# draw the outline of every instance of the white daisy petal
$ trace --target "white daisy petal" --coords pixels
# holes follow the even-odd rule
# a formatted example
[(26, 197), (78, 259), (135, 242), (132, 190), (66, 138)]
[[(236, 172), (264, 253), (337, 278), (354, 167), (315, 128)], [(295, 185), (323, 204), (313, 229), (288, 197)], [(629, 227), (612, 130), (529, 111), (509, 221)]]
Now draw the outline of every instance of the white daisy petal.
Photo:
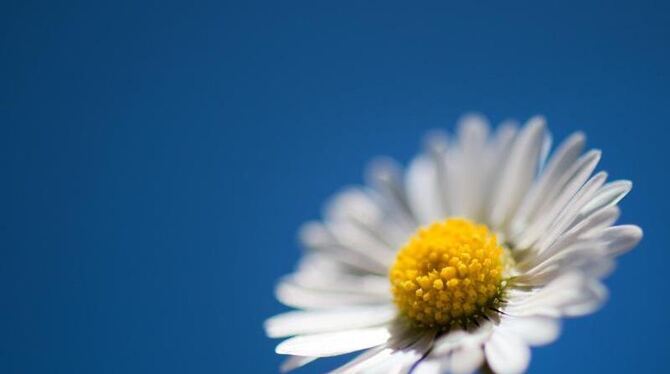
[(536, 346), (548, 344), (557, 339), (560, 333), (560, 322), (558, 319), (546, 317), (504, 317), (499, 327), (503, 331), (510, 334), (516, 335), (522, 339), (525, 343), (531, 346)]
[(346, 364), (330, 372), (332, 374), (350, 374), (361, 373), (376, 365), (385, 361), (392, 355), (395, 350), (394, 348), (390, 348), (386, 346), (382, 346), (374, 348), (365, 351), (355, 358)]
[[(581, 266), (581, 271), (587, 274), (591, 277), (596, 280), (602, 279), (608, 276), (615, 270), (616, 266), (616, 261), (610, 258), (607, 258), (599, 260), (589, 260), (586, 264)], [(594, 309), (595, 312), (600, 307)]]
[(283, 313), (266, 320), (265, 325), (266, 334), (270, 337), (283, 337), (302, 334), (310, 334), (374, 326), (384, 324), (390, 321), (396, 316), (397, 312), (394, 306), (390, 304), (381, 306), (343, 308), (331, 309), (324, 311), (295, 311)]
[[(399, 240), (403, 241), (413, 228), (407, 226), (406, 222), (398, 218), (398, 215), (388, 211), (388, 204), (374, 189), (358, 187), (348, 187), (330, 199), (324, 208), (324, 221), (328, 223), (342, 223), (357, 229), (356, 236), (364, 236), (366, 241), (372, 241), (373, 245), (385, 247), (389, 250), (394, 250)], [(349, 245), (354, 246), (353, 250), (366, 249), (366, 245), (359, 246), (357, 242)], [(347, 242), (346, 235), (343, 241)]]
[(454, 154), (458, 161), (454, 165), (455, 178), (452, 182), (452, 186), (457, 197), (453, 202), (456, 204), (453, 208), (452, 214), (469, 218), (478, 218), (484, 190), (484, 160), (483, 156), (487, 149), (487, 141), (489, 129), (488, 121), (480, 115), (469, 115), (462, 118), (458, 127), (458, 152)]
[(538, 264), (526, 268), (525, 273), (518, 279), (523, 280), (533, 279), (537, 282), (540, 277), (547, 279), (573, 269), (580, 269), (593, 277), (602, 277), (609, 274), (614, 264), (611, 259), (634, 247), (642, 237), (642, 232), (639, 227), (632, 225), (623, 225), (600, 229), (596, 235), (587, 239), (573, 240), (573, 244), (561, 248), (557, 248), (560, 243), (560, 239), (546, 251), (540, 254), (537, 258)]
[(632, 182), (625, 180), (621, 180), (619, 181), (615, 181), (608, 183), (601, 187), (594, 197), (580, 210), (580, 215), (588, 215), (600, 209), (617, 204), (632, 188)]
[(552, 146), (553, 138), (549, 131), (545, 131), (541, 150), (540, 154), (538, 167), (536, 172), (538, 173), (545, 168), (546, 162)]
[(477, 345), (464, 345), (458, 349), (454, 350), (449, 360), (450, 366), (450, 372), (457, 374), (467, 374), (475, 372), (476, 370), (480, 368), (484, 360), (484, 354), (481, 346)]
[(515, 216), (512, 226), (514, 232), (520, 231), (526, 224), (529, 218), (534, 218), (541, 204), (551, 200), (559, 190), (556, 185), (564, 174), (577, 159), (582, 151), (585, 143), (585, 137), (583, 133), (579, 132), (573, 134), (562, 143), (557, 149), (537, 181), (532, 187)]
[(351, 374), (355, 373), (366, 372), (390, 359), (391, 356), (396, 352), (404, 349), (416, 342), (421, 338), (421, 334), (404, 328), (405, 327), (397, 323), (392, 331), (392, 336), (387, 343), (382, 346), (370, 349), (362, 353), (344, 365), (339, 367), (332, 372), (332, 374)]
[(427, 136), (425, 148), (426, 147), (427, 154), (434, 161), (437, 178), (439, 195), (440, 199), (436, 203), (440, 205), (447, 214), (452, 214), (453, 210), (456, 205), (457, 194), (451, 182), (457, 178), (453, 173), (453, 161), (450, 156), (453, 152), (448, 144), (448, 139), (446, 135), (442, 133), (437, 132)]
[(389, 300), (389, 295), (383, 295), (367, 293), (339, 292), (305, 288), (297, 285), (289, 279), (280, 282), (275, 290), (275, 294), (278, 300), (284, 304), (291, 307), (307, 309), (335, 308), (344, 306), (361, 305), (386, 304)]
[(499, 181), (502, 177), (503, 170), (499, 165), (505, 165), (513, 147), (514, 142), (516, 138), (518, 129), (518, 123), (511, 121), (506, 121), (499, 126), (489, 146), (489, 150), (482, 155), (484, 159), (483, 174), (486, 178), (482, 181), (483, 189), (480, 217), (482, 221), (486, 221), (488, 212), (490, 212), (493, 204), (493, 194)]
[(341, 262), (355, 269), (367, 272), (379, 274), (386, 274), (386, 269), (384, 264), (380, 262), (360, 247), (348, 247), (339, 242), (323, 224), (315, 222), (308, 222), (301, 227), (299, 234), (300, 239), (304, 246), (315, 252), (326, 253), (330, 254), (333, 258), (333, 260)]
[(385, 268), (392, 265), (394, 251), (361, 227), (346, 221), (333, 221), (326, 224), (328, 228), (343, 246), (353, 249), (380, 264)]
[(384, 275), (371, 274), (352, 272), (350, 268), (336, 261), (327, 255), (321, 254), (307, 254), (301, 259), (297, 270), (292, 274), (284, 278), (303, 288), (337, 292), (348, 292), (370, 294), (374, 294), (384, 298), (390, 298), (388, 291), (388, 276)]
[(608, 292), (606, 287), (596, 279), (591, 279), (587, 281), (586, 287), (591, 297), (582, 298), (582, 300), (564, 306), (563, 311), (565, 315), (573, 317), (591, 314), (600, 309), (608, 297)]
[(592, 237), (602, 230), (612, 225), (620, 217), (620, 209), (616, 206), (610, 206), (599, 210), (598, 210), (588, 215), (580, 215), (566, 232), (561, 236), (589, 237)]
[(560, 275), (543, 287), (530, 291), (525, 291), (513, 289), (508, 291), (509, 300), (504, 310), (506, 314), (517, 317), (530, 316), (542, 316), (556, 318), (565, 315), (576, 315), (572, 312), (579, 311), (582, 315), (596, 310), (602, 305), (607, 295), (603, 291), (596, 280), (585, 277), (582, 273), (571, 272)]
[(442, 207), (439, 187), (438, 174), (434, 160), (426, 156), (422, 155), (413, 160), (410, 165), (406, 174), (406, 181), (408, 197), (412, 209), (420, 224), (424, 225), (445, 217), (447, 212)]
[(365, 351), (346, 364), (330, 372), (332, 374), (350, 374), (361, 373), (381, 362), (383, 362), (389, 358), (395, 350), (386, 346), (379, 346)]
[(530, 361), (530, 348), (521, 339), (517, 337), (498, 330), (496, 330), (485, 345), (485, 353), (488, 364), (494, 372), (504, 374), (510, 374), (523, 373), (527, 368)]
[(433, 359), (427, 358), (420, 361), (417, 365), (412, 372), (412, 374), (438, 374), (446, 372), (445, 368), (443, 370), (445, 358), (437, 358)]
[(297, 336), (286, 340), (280, 343), (276, 348), (276, 353), (301, 356), (320, 357), (334, 356), (357, 351), (384, 344), (391, 336), (389, 326), (378, 327), (317, 334)]
[(527, 191), (537, 171), (545, 138), (545, 120), (540, 117), (531, 118), (517, 137), (502, 173), (502, 179), (494, 191), (492, 201), (493, 205), (490, 215), (490, 221), (493, 227), (500, 227), (512, 214)]
[(367, 192), (360, 188), (356, 187), (347, 187), (338, 193), (330, 199), (325, 206), (323, 214), (330, 220), (353, 220), (371, 226), (379, 225), (384, 219), (384, 213), (381, 207), (371, 198)]
[(598, 278), (605, 276), (613, 270), (614, 262), (610, 258), (604, 257), (598, 257), (602, 255), (601, 247), (595, 250), (584, 248), (577, 251), (572, 251), (557, 259), (552, 259), (548, 261), (548, 265), (539, 272), (533, 274), (529, 274), (528, 279), (531, 279), (528, 285), (541, 286), (546, 284), (569, 272), (580, 272), (588, 275), (589, 277)]
[(570, 230), (563, 234), (546, 250), (538, 254), (527, 259), (523, 262), (518, 264), (518, 267), (526, 271), (533, 271), (537, 266), (546, 265), (548, 260), (551, 260), (554, 256), (563, 254), (568, 251), (577, 247), (581, 241), (585, 241), (591, 239), (613, 223), (619, 217), (619, 209), (615, 206), (600, 210), (588, 217), (583, 218), (581, 222), (573, 226)]
[(494, 324), (486, 322), (476, 329), (474, 330), (466, 330), (458, 329), (452, 330), (437, 339), (431, 352), (431, 356), (437, 357), (446, 355), (458, 348), (464, 345), (481, 345), (489, 338), (494, 328)]
[(385, 158), (379, 158), (371, 163), (368, 168), (367, 175), (368, 184), (374, 188), (384, 200), (384, 201), (397, 220), (411, 233), (416, 223), (414, 216), (409, 203), (401, 175), (400, 167), (392, 160)]
[(393, 352), (387, 359), (373, 366), (366, 369), (365, 371), (369, 373), (390, 374), (395, 374), (408, 373), (413, 366), (420, 360), (431, 347), (435, 335), (435, 331), (427, 331), (420, 336), (417, 340), (407, 347)]
[(518, 131), (518, 123), (515, 121), (505, 121), (499, 125), (491, 141), (490, 148), (491, 146), (491, 157), (487, 160), (493, 164), (497, 164), (505, 161), (507, 157), (511, 152), (512, 147)]
[(430, 355), (434, 356), (442, 356), (446, 355), (463, 344), (470, 334), (470, 332), (463, 330), (458, 329), (456, 330), (450, 331), (436, 340), (434, 348)]
[(550, 199), (546, 199), (540, 210), (544, 213), (537, 217), (532, 225), (522, 233), (516, 244), (520, 248), (524, 249), (529, 247), (541, 237), (545, 231), (556, 218), (561, 213), (568, 203), (589, 178), (600, 158), (600, 151), (590, 151), (573, 164), (569, 170), (562, 175), (561, 179), (555, 182), (554, 187), (558, 190), (557, 194)]
[(613, 226), (602, 231), (600, 238), (606, 243), (608, 255), (613, 256), (618, 256), (635, 247), (641, 239), (643, 234), (641, 229), (637, 226), (631, 225), (622, 225), (620, 226)]
[(292, 356), (290, 356), (280, 365), (280, 372), (285, 373), (296, 369), (308, 364), (319, 358), (316, 357)]
[(591, 198), (598, 188), (603, 184), (607, 177), (607, 173), (603, 172), (599, 172), (589, 179), (577, 192), (563, 208), (559, 214), (554, 218), (544, 234), (535, 246), (536, 251), (541, 252), (547, 249), (570, 225), (570, 224), (576, 220), (580, 210)]
[(473, 156), (479, 154), (486, 145), (490, 126), (488, 120), (483, 116), (479, 114), (469, 114), (464, 116), (459, 120), (458, 127), (458, 133), (460, 146), (465, 153), (469, 153)]

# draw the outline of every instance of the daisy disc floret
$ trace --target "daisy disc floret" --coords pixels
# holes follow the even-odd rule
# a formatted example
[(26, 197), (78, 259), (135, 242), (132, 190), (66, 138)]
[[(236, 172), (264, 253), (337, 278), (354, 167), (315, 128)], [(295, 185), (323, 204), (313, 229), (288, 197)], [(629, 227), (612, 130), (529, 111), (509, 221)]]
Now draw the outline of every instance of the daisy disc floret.
[(390, 277), (394, 303), (404, 315), (417, 325), (445, 330), (454, 325), (466, 326), (470, 323), (476, 323), (500, 302), (505, 283), (503, 279), (504, 249), (485, 225), (478, 225), (466, 219), (455, 218), (436, 222), (417, 231), (399, 252), (390, 272)]

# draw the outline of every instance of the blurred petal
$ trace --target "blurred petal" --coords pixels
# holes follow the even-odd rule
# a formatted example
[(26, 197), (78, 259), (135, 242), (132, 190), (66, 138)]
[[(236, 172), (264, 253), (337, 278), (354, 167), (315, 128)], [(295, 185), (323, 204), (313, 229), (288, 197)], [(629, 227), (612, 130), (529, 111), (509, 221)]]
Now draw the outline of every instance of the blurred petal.
[(638, 226), (630, 225), (622, 225), (608, 228), (603, 231), (600, 237), (607, 244), (607, 251), (610, 256), (618, 256), (635, 247), (641, 239), (643, 235), (642, 231)]
[(276, 353), (302, 356), (323, 357), (334, 356), (357, 351), (383, 344), (392, 336), (388, 327), (376, 327), (374, 328), (358, 329), (310, 335), (297, 336), (286, 340), (280, 343), (276, 348)]
[(501, 331), (496, 330), (487, 342), (485, 346), (485, 352), (487, 361), (492, 370), (497, 373), (513, 374), (522, 373), (526, 370), (530, 361), (530, 349), (523, 341), (514, 335), (510, 335)]
[(480, 368), (484, 360), (484, 355), (482, 347), (478, 345), (465, 345), (460, 348), (453, 351), (450, 360), (450, 369), (453, 374), (467, 374), (475, 372), (476, 370)]
[(425, 358), (419, 362), (412, 372), (412, 374), (438, 374), (443, 373), (447, 370), (443, 370), (443, 363), (445, 360), (444, 358), (440, 359), (441, 358)]
[(563, 274), (544, 286), (531, 291), (511, 290), (508, 293), (509, 300), (503, 311), (507, 314), (518, 317), (527, 316), (540, 316), (556, 318), (565, 315), (587, 314), (594, 311), (602, 305), (607, 295), (598, 281), (587, 277), (577, 272)]
[(299, 234), (300, 239), (304, 246), (316, 253), (320, 253), (328, 255), (335, 261), (341, 262), (354, 269), (375, 274), (385, 274), (386, 270), (384, 263), (375, 258), (375, 255), (367, 252), (365, 248), (357, 247), (349, 247), (340, 242), (328, 229), (324, 224), (317, 222), (308, 222), (301, 227)]
[(438, 179), (438, 173), (434, 160), (422, 155), (417, 157), (411, 162), (406, 175), (406, 182), (409, 201), (413, 211), (420, 225), (425, 225), (437, 220), (444, 219), (446, 212), (442, 207)]
[(275, 295), (279, 301), (288, 306), (307, 309), (335, 308), (344, 306), (361, 305), (384, 304), (388, 303), (390, 295), (380, 295), (367, 293), (363, 293), (328, 291), (305, 288), (300, 286), (289, 280), (285, 280), (280, 282), (275, 291)]
[(316, 357), (292, 356), (290, 356), (280, 365), (280, 370), (283, 374), (290, 371), (301, 367), (319, 358)]
[(451, 184), (456, 197), (453, 201), (454, 205), (451, 214), (472, 219), (477, 219), (483, 203), (485, 172), (485, 166), (489, 125), (487, 119), (480, 115), (471, 114), (463, 117), (458, 123), (458, 144), (457, 151), (452, 154), (455, 159), (453, 166), (454, 177)]
[(608, 290), (604, 285), (597, 280), (592, 279), (587, 282), (586, 287), (592, 296), (573, 303), (564, 307), (564, 312), (566, 316), (576, 317), (577, 316), (587, 315), (593, 313), (599, 309), (607, 299), (608, 295)]
[(309, 334), (351, 329), (356, 328), (374, 326), (384, 324), (392, 320), (396, 316), (397, 312), (394, 306), (389, 304), (381, 307), (361, 307), (342, 309), (342, 308), (323, 311), (295, 311), (279, 314), (265, 321), (265, 326), (266, 332), (269, 337), (283, 337), (302, 334)]
[(558, 319), (546, 317), (504, 317), (501, 322), (499, 329), (509, 334), (515, 335), (519, 337), (527, 344), (531, 346), (535, 346), (548, 344), (556, 340), (560, 333), (560, 322)]

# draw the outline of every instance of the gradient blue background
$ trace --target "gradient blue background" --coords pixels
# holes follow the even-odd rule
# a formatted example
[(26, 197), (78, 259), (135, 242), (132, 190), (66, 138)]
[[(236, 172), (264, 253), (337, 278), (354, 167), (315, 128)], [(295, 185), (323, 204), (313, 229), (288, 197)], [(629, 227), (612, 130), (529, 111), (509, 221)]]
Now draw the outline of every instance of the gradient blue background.
[[(638, 249), (622, 258), (618, 271), (607, 282), (613, 292), (607, 306), (596, 315), (566, 322), (562, 338), (556, 344), (533, 350), (531, 372), (650, 372), (668, 368), (668, 211), (667, 172), (670, 107), (670, 9), (667, 2), (532, 4), (458, 1), (457, 5), (339, 2), (320, 7), (310, 2), (143, 2), (58, 2), (4, 1), (0, 7), (0, 315), (0, 373), (169, 373), (274, 372), (281, 359), (272, 353), (276, 342), (265, 338), (260, 324), (268, 316), (286, 310), (272, 298), (274, 280), (291, 270), (300, 254), (294, 233), (301, 222), (318, 217), (321, 202), (342, 185), (360, 182), (366, 160), (383, 153), (406, 163), (419, 146), (425, 130), (451, 126), (461, 113), (477, 109), (495, 121), (544, 113), (557, 140), (580, 128), (589, 135), (589, 145), (605, 150), (602, 166), (613, 178), (633, 179), (636, 188), (623, 203), (622, 221), (642, 225), (646, 235)], [(331, 366), (317, 363), (302, 371), (321, 371)]]

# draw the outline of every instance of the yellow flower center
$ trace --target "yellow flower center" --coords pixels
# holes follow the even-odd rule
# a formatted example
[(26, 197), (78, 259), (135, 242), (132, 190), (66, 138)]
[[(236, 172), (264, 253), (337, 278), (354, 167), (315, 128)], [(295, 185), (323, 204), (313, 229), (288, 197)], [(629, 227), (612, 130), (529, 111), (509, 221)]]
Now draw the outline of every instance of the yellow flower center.
[(465, 219), (454, 218), (432, 224), (419, 230), (399, 252), (390, 272), (390, 277), (394, 302), (402, 313), (419, 326), (447, 329), (454, 324), (465, 326), (470, 322), (477, 323), (478, 318), (484, 316), (497, 306), (505, 284), (502, 273), (504, 250), (498, 243), (495, 235), (490, 232), (485, 225), (479, 225)]

